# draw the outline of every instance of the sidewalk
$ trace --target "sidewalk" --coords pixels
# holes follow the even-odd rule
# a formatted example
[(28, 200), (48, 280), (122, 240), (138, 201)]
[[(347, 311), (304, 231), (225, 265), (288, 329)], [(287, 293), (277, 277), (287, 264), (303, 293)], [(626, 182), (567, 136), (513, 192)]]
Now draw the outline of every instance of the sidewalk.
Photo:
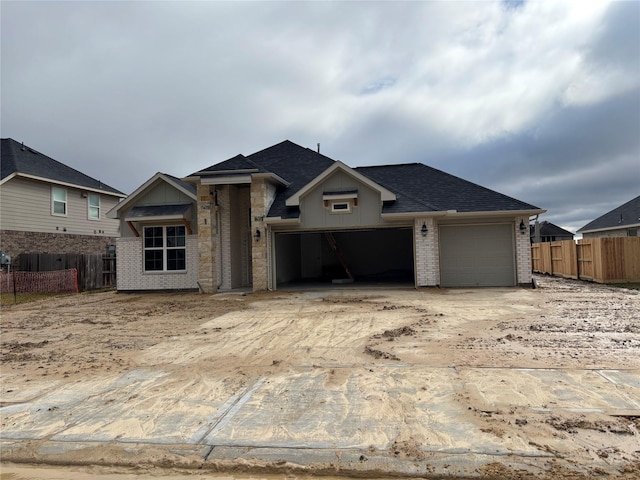
[[(640, 417), (640, 371), (474, 368), (428, 368), (393, 362), (368, 369), (366, 365), (297, 365), (292, 371), (261, 377), (230, 393), (222, 379), (201, 375), (194, 379), (164, 370), (138, 369), (119, 377), (94, 378), (86, 382), (67, 384), (61, 381), (34, 384), (34, 389), (3, 393), (1, 448), (2, 461), (56, 464), (154, 465), (185, 468), (220, 469), (241, 467), (259, 473), (285, 471), (367, 476), (386, 475), (473, 478), (529, 472), (542, 478), (556, 465), (587, 477), (595, 472), (615, 478), (625, 466), (598, 454), (584, 466), (563, 461), (575, 446), (561, 435), (554, 437), (536, 424), (536, 418), (559, 412), (579, 414), (603, 414), (616, 417)], [(517, 414), (524, 436), (503, 436), (470, 420), (470, 412), (498, 419), (505, 409)], [(397, 416), (375, 416), (377, 402), (397, 403)], [(380, 385), (379, 395), (363, 397), (360, 392), (373, 383)], [(619, 436), (621, 442), (638, 440), (637, 432)], [(413, 410), (406, 408), (406, 402), (414, 402)], [(406, 418), (406, 411), (414, 411), (412, 418)], [(601, 432), (615, 436), (617, 432)]]

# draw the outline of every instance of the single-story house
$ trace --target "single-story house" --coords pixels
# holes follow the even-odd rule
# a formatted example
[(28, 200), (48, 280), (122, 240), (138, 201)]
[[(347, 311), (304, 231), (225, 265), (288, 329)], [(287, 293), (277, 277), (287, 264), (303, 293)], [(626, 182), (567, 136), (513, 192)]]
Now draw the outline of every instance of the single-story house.
[(158, 172), (124, 200), (109, 211), (107, 216), (119, 220), (121, 235), (116, 244), (117, 291), (177, 290), (198, 290), (198, 233), (196, 191), (195, 185), (166, 174)]
[(530, 217), (540, 215), (545, 210), (419, 163), (352, 168), (310, 149), (285, 141), (247, 156), (240, 155), (196, 172), (184, 179), (197, 186), (198, 286), (204, 292), (250, 287), (254, 290), (277, 289), (299, 282), (397, 282), (417, 286), (510, 286), (532, 284), (529, 230)]
[(590, 222), (578, 230), (577, 233), (582, 233), (583, 238), (604, 237), (617, 237), (638, 236), (638, 230), (640, 227), (640, 195), (610, 211)]
[(532, 285), (529, 221), (545, 210), (419, 163), (352, 168), (311, 149), (286, 141), (247, 156), (240, 155), (195, 172), (182, 180), (158, 173), (109, 213), (120, 220), (122, 235), (117, 245), (118, 271), (118, 291), (196, 289), (206, 293), (243, 288), (255, 291), (285, 288), (293, 284), (380, 283), (447, 287)]
[(574, 234), (550, 222), (546, 221), (540, 222), (537, 221), (530, 227), (531, 243), (550, 242), (569, 240), (573, 240)]

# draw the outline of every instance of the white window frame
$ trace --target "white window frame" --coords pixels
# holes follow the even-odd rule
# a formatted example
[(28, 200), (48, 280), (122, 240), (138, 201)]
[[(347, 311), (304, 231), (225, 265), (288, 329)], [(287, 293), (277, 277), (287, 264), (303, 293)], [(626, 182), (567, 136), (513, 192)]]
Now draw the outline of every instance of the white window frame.
[[(144, 273), (163, 273), (186, 272), (187, 266), (187, 253), (186, 249), (187, 231), (185, 225), (145, 225), (143, 228), (143, 237), (142, 241), (143, 251), (142, 260)], [(168, 251), (183, 250), (184, 252), (184, 269), (168, 269)], [(168, 246), (167, 237), (167, 228), (182, 228), (184, 233), (184, 245), (172, 246)], [(151, 269), (147, 270), (146, 259), (146, 251), (162, 251), (162, 269)], [(162, 228), (162, 246), (157, 246), (147, 247), (146, 245), (147, 229), (152, 228)]]
[[(67, 190), (64, 188), (55, 186), (51, 186), (51, 215), (55, 216), (66, 217), (68, 213), (68, 199)], [(55, 209), (56, 203), (61, 203), (64, 208), (64, 212), (60, 213), (56, 212)], [(64, 200), (56, 200), (55, 196), (56, 192), (62, 192), (64, 195)]]
[[(99, 194), (89, 193), (87, 196), (87, 219), (94, 221), (99, 221), (101, 212), (101, 199)], [(92, 197), (98, 200), (97, 206), (91, 204)], [(92, 216), (92, 209), (97, 209), (97, 216)]]
[[(340, 200), (338, 201), (330, 201), (331, 211), (332, 214), (346, 214), (351, 213), (352, 209), (352, 205), (351, 201)], [(343, 206), (347, 208), (335, 208), (338, 206)]]

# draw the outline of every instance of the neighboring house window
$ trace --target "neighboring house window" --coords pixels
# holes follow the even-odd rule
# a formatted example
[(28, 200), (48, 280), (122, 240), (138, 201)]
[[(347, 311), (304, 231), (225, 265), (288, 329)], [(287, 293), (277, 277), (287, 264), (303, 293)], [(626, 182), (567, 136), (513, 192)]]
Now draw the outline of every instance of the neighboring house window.
[(65, 216), (67, 215), (67, 194), (66, 189), (57, 187), (52, 187), (52, 215)]
[(628, 236), (633, 237), (638, 236), (638, 232), (636, 228), (633, 228), (628, 230)]
[(349, 202), (331, 202), (331, 212), (334, 213), (351, 213), (351, 203)]
[(186, 238), (184, 226), (155, 226), (151, 227), (144, 227), (144, 271), (178, 271), (186, 269)]
[(100, 220), (100, 195), (96, 194), (88, 194), (88, 218), (94, 220)]

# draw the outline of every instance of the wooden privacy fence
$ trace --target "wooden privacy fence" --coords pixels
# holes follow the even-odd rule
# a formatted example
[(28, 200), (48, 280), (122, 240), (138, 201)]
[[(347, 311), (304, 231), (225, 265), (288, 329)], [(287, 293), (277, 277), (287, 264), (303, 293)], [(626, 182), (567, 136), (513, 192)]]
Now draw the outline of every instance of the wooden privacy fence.
[(640, 237), (613, 237), (609, 238), (588, 238), (575, 241), (571, 240), (552, 242), (534, 243), (531, 248), (532, 266), (534, 272), (550, 274), (567, 278), (586, 280), (602, 283), (617, 283), (640, 282)]
[(22, 271), (40, 272), (70, 269), (76, 269), (78, 277), (78, 287), (80, 291), (84, 291), (115, 287), (116, 278), (115, 257), (109, 257), (99, 254), (88, 255), (76, 254), (50, 254), (24, 253), (20, 255), (20, 265)]

